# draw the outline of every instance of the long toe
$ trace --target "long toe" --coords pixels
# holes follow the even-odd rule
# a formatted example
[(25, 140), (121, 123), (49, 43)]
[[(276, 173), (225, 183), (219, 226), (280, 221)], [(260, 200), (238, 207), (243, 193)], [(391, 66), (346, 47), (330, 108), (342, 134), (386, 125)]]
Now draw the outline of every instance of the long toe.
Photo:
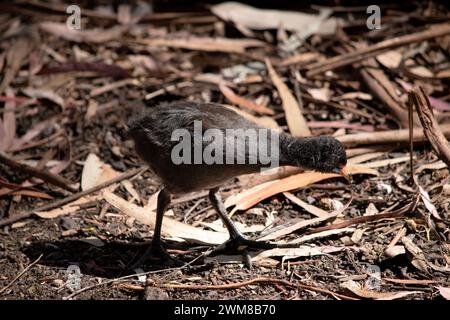
[(147, 264), (158, 265), (163, 265), (169, 267), (176, 267), (184, 265), (184, 262), (170, 255), (164, 247), (160, 243), (155, 245), (151, 245), (144, 254), (140, 257), (136, 263), (134, 263), (130, 269), (133, 270)]

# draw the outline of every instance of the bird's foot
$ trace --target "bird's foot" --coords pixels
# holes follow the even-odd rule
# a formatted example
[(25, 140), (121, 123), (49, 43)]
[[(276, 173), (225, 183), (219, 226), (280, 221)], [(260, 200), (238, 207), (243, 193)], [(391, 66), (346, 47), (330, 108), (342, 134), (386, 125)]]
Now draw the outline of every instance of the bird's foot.
[(133, 270), (140, 267), (145, 264), (149, 263), (154, 264), (162, 264), (169, 267), (178, 267), (184, 265), (184, 262), (171, 256), (164, 247), (161, 243), (152, 243), (150, 248), (147, 249), (147, 250), (130, 269)]
[(277, 247), (277, 245), (268, 242), (251, 240), (247, 239), (240, 235), (232, 237), (231, 238), (213, 250), (210, 255), (213, 256), (221, 253), (227, 252), (231, 252), (235, 253), (236, 252), (241, 253), (244, 259), (244, 263), (248, 268), (252, 267), (251, 259), (249, 251), (254, 250), (267, 250), (272, 249)]

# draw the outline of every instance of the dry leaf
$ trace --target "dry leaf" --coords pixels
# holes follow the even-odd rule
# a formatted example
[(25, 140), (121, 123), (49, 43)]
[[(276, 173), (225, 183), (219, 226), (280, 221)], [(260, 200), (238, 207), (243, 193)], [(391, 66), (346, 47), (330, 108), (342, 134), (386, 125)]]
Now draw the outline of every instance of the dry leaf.
[(450, 300), (450, 287), (445, 287), (440, 286), (436, 287), (439, 291), (442, 296), (447, 300)]
[(418, 246), (414, 244), (412, 240), (405, 236), (401, 238), (401, 240), (404, 245), (406, 250), (410, 253), (412, 257), (411, 260), (411, 264), (418, 269), (423, 272), (428, 273), (429, 271), (429, 264), (423, 252)]
[[(208, 245), (217, 245), (225, 242), (228, 238), (228, 232), (224, 233), (199, 229), (194, 227), (177, 221), (166, 216), (163, 221), (162, 232), (163, 235), (169, 236)], [(123, 199), (108, 191), (104, 191), (103, 193), (104, 199), (117, 209), (134, 218), (141, 223), (148, 225), (152, 229), (156, 218), (156, 212), (130, 203)]]
[[(236, 2), (225, 2), (211, 7), (211, 11), (222, 19), (227, 21), (231, 21), (240, 26), (256, 30), (277, 29), (281, 27), (285, 30), (293, 31), (299, 34), (303, 34), (307, 31), (314, 32), (317, 28), (317, 34), (334, 34), (339, 19), (333, 18), (324, 19), (320, 15), (289, 11), (285, 11), (264, 9), (260, 9)], [(343, 22), (339, 20), (341, 24)]]
[(84, 164), (81, 177), (81, 186), (82, 190), (86, 190), (95, 186), (97, 181), (99, 177), (102, 172), (102, 167), (104, 164), (98, 157), (96, 154), (90, 153), (87, 158)]
[(304, 137), (312, 135), (309, 129), (306, 121), (301, 111), (297, 101), (291, 92), (288, 87), (281, 79), (275, 71), (268, 59), (266, 59), (266, 63), (268, 71), (273, 83), (277, 89), (281, 97), (287, 123), (291, 134), (298, 137), (302, 136)]
[(23, 62), (32, 50), (34, 45), (33, 41), (28, 38), (22, 37), (12, 42), (12, 44), (8, 47), (6, 57), (6, 62), (3, 71), (2, 80), (0, 84), (0, 94), (7, 88), (18, 72)]
[(443, 220), (442, 219), (438, 213), (436, 208), (431, 201), (431, 200), (428, 193), (419, 185), (418, 186), (420, 193), (420, 195), (424, 204), (427, 209), (436, 219), (441, 220)]
[[(235, 207), (232, 212), (240, 210), (246, 210), (263, 200), (276, 194), (304, 187), (310, 184), (327, 179), (341, 177), (340, 174), (315, 172), (306, 172), (298, 174), (283, 179), (279, 179), (263, 183), (255, 187), (230, 196), (225, 200), (225, 206), (228, 207), (235, 205)], [(359, 165), (354, 165), (348, 167), (350, 174), (363, 174), (378, 175), (378, 171)]]
[(405, 247), (400, 245), (395, 245), (390, 247), (389, 247), (385, 250), (385, 254), (389, 257), (392, 258), (399, 255), (404, 255), (406, 252)]
[(65, 107), (64, 99), (59, 95), (57, 94), (52, 90), (45, 89), (31, 88), (26, 88), (21, 90), (28, 96), (33, 98), (42, 99), (42, 98), (47, 99), (55, 103), (63, 108)]
[[(94, 154), (90, 153), (87, 158), (84, 165), (81, 178), (81, 184), (82, 190), (86, 190), (100, 184), (104, 182), (112, 179), (120, 175), (120, 173), (116, 171), (109, 165), (104, 163)], [(111, 185), (106, 189), (111, 191), (117, 186)]]
[(389, 50), (391, 51), (384, 52), (380, 54), (376, 57), (377, 61), (387, 68), (398, 68), (402, 60), (402, 53), (397, 50)]
[(349, 290), (353, 293), (360, 297), (365, 298), (379, 300), (390, 300), (399, 299), (412, 294), (420, 293), (420, 291), (410, 291), (388, 292), (380, 292), (363, 288), (358, 283), (353, 280), (348, 280), (348, 281), (341, 283), (341, 287)]

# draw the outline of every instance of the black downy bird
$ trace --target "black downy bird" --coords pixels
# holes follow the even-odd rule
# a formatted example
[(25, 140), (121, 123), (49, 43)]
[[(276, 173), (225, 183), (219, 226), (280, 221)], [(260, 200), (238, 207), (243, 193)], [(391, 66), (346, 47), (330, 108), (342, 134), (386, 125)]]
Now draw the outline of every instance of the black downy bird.
[[(271, 160), (277, 160), (276, 165), (290, 165), (318, 171), (340, 173), (347, 177), (346, 166), (347, 160), (344, 146), (333, 137), (326, 136), (299, 138), (271, 129), (263, 128), (250, 121), (223, 105), (210, 103), (177, 102), (151, 108), (142, 116), (130, 124), (129, 132), (134, 141), (136, 152), (161, 179), (164, 186), (157, 199), (157, 211), (154, 232), (151, 247), (140, 260), (139, 264), (150, 258), (172, 259), (161, 242), (161, 228), (164, 213), (169, 205), (172, 194), (181, 194), (204, 189), (209, 189), (209, 199), (229, 232), (230, 238), (218, 248), (239, 250), (250, 249), (267, 249), (277, 247), (274, 244), (246, 239), (235, 226), (228, 215), (219, 193), (219, 187), (228, 180), (240, 175), (258, 172), (267, 165), (267, 161), (263, 164), (259, 153), (263, 148), (266, 152), (272, 145), (279, 150), (271, 150), (276, 156)], [(249, 129), (259, 133), (268, 130), (265, 141), (262, 137), (256, 145), (248, 136), (241, 136)], [(198, 161), (198, 149), (201, 153), (208, 148), (212, 157), (219, 160), (214, 162)], [(184, 147), (191, 147), (191, 151), (185, 149), (177, 154), (174, 149), (180, 149), (180, 142), (185, 142)], [(194, 127), (201, 123), (200, 142)], [(240, 131), (229, 131), (229, 129), (244, 129)], [(224, 160), (227, 155), (227, 160), (220, 161), (221, 153)], [(236, 133), (230, 136), (229, 132)], [(185, 160), (180, 162), (180, 157)]]

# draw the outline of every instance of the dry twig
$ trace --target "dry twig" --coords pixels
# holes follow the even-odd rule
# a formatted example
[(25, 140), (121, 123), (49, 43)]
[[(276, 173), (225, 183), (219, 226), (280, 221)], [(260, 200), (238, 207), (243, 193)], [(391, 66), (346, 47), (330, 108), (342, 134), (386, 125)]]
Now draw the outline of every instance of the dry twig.
[(375, 44), (365, 48), (360, 49), (328, 59), (327, 61), (320, 61), (309, 66), (309, 70), (306, 74), (307, 78), (321, 73), (361, 61), (370, 57), (376, 56), (386, 49), (394, 48), (439, 37), (450, 34), (450, 24), (442, 24), (440, 25), (435, 25), (426, 30), (419, 32), (398, 37), (389, 39)]
[(7, 290), (21, 277), (37, 263), (39, 262), (43, 255), (42, 253), (35, 261), (30, 264), (23, 270), (7, 285), (2, 289), (0, 291), (0, 295), (2, 295)]
[(22, 213), (19, 213), (11, 217), (1, 220), (0, 221), (0, 226), (4, 226), (29, 217), (38, 211), (43, 211), (53, 209), (76, 200), (82, 197), (98, 191), (107, 187), (113, 184), (132, 177), (146, 169), (141, 168), (137, 168), (124, 173), (124, 174), (88, 189), (77, 193), (70, 196), (42, 206)]
[(424, 91), (421, 87), (414, 87), (410, 93), (410, 97), (415, 106), (422, 124), (424, 133), (430, 143), (435, 151), (446, 164), (450, 167), (450, 146), (442, 131), (433, 115), (433, 111), (431, 107), (430, 103)]
[(75, 192), (78, 190), (71, 186), (71, 182), (57, 175), (55, 175), (49, 172), (44, 170), (40, 170), (28, 165), (20, 163), (15, 160), (4, 153), (0, 151), (0, 162), (8, 166), (9, 167), (25, 173), (45, 181), (49, 183), (62, 188), (71, 192)]

